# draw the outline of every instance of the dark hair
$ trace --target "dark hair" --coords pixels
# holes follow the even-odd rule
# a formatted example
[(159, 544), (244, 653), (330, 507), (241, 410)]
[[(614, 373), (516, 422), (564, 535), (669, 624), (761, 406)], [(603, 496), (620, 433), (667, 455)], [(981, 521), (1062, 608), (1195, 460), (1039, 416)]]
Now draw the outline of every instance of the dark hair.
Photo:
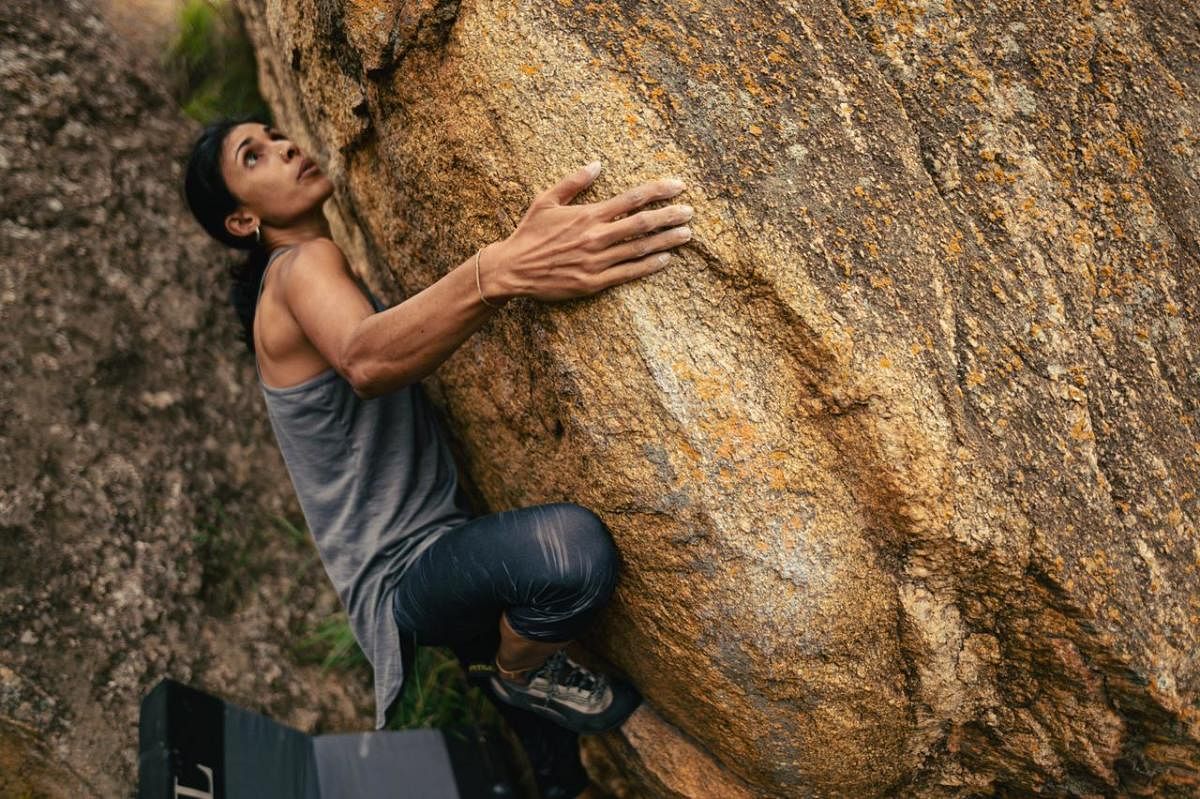
[(254, 354), (253, 325), (259, 284), (266, 267), (268, 252), (253, 236), (234, 236), (224, 225), (225, 218), (242, 203), (228, 188), (221, 171), (222, 148), (227, 134), (238, 125), (248, 123), (272, 124), (259, 113), (221, 119), (207, 126), (194, 143), (185, 169), (184, 194), (190, 211), (207, 233), (220, 242), (235, 249), (249, 251), (249, 256), (243, 262), (231, 264), (229, 271), (231, 282), (228, 297), (242, 325), (244, 342), (250, 353)]

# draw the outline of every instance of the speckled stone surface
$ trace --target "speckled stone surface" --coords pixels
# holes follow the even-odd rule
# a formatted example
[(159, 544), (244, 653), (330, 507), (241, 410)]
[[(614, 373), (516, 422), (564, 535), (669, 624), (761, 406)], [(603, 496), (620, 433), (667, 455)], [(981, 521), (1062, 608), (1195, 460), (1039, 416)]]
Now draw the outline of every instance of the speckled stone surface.
[(586, 300), (554, 305), (513, 302), (438, 371), (446, 404), (466, 447), (469, 472), (494, 508), (571, 498), (597, 510), (616, 535), (625, 569), (612, 606), (587, 643), (640, 684), (656, 718), (586, 744), (590, 763), (630, 796), (707, 796), (701, 775), (717, 768), (734, 794), (768, 797), (952, 797), (994, 794), (1194, 796), (1200, 789), (1198, 464), (1200, 248), (1200, 37), (1194, 3), (686, 2), (407, 2), (238, 0), (260, 54), (263, 83), (284, 128), (320, 160), (339, 187), (330, 212), (350, 257), (393, 302), (424, 287), (485, 244), (508, 234), (535, 193), (595, 156), (606, 168), (582, 201), (596, 201), (650, 177), (677, 175), (687, 180), (695, 237), (670, 269)]
[(161, 678), (172, 677), (309, 732), (372, 729), (371, 674), (328, 672), (297, 657), (298, 642), (341, 608), (311, 544), (290, 539), (275, 517), (304, 526), (226, 293), (230, 252), (208, 238), (188, 213), (182, 197), (182, 165), (199, 126), (184, 117), (153, 69), (154, 54), (136, 53), (90, 2), (7, 0), (0, 5), (0, 454), (0, 797), (129, 797), (136, 791), (139, 701)]

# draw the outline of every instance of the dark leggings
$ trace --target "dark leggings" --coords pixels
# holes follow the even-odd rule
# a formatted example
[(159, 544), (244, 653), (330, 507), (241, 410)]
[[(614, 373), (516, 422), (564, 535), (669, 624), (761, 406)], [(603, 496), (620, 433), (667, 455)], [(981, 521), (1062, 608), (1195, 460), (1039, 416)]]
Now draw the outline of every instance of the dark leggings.
[[(491, 663), (498, 649), (500, 613), (505, 612), (511, 626), (521, 637), (546, 642), (566, 642), (581, 635), (609, 599), (617, 581), (618, 555), (607, 527), (592, 511), (572, 503), (555, 503), (509, 510), (472, 519), (443, 534), (412, 565), (394, 589), (393, 607), (402, 640), (450, 648), (470, 675), (472, 663)], [(575, 797), (589, 782), (579, 758), (577, 734), (543, 718), (494, 700), (503, 717), (521, 740), (533, 766), (543, 799)], [(487, 681), (475, 681), (492, 697)]]

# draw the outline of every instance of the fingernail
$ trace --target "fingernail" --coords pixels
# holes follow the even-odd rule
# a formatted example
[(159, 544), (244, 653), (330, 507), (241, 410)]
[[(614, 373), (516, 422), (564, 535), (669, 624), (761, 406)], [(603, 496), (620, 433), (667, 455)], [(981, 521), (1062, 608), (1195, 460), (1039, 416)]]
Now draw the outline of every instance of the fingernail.
[(601, 162), (597, 160), (588, 164), (585, 168), (593, 178), (597, 176), (601, 169)]
[(676, 178), (672, 178), (667, 181), (667, 185), (669, 189), (677, 191), (684, 189), (684, 184), (682, 180)]
[(690, 228), (686, 226), (676, 228), (676, 231), (680, 234), (686, 239), (690, 239), (692, 235), (692, 232)]
[(658, 264), (663, 265), (667, 264), (670, 261), (671, 257), (669, 254), (661, 254), (657, 259)]
[(682, 205), (680, 208), (684, 218), (689, 219), (693, 216), (694, 210), (690, 205)]

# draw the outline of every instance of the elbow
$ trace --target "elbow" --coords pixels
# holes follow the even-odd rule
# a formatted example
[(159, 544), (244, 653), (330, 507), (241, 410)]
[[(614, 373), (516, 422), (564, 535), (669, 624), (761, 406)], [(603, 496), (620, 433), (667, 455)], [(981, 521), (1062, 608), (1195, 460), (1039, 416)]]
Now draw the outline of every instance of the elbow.
[(342, 352), (338, 367), (338, 371), (349, 384), (356, 395), (361, 399), (372, 399), (376, 394), (373, 387), (373, 376), (372, 371), (369, 367), (368, 359), (360, 353), (356, 353), (349, 342)]
[(362, 360), (346, 360), (344, 364), (343, 374), (358, 398), (364, 400), (369, 400), (400, 389), (414, 381), (407, 376), (403, 377), (399, 374), (370, 366)]
[(343, 361), (342, 373), (358, 398), (366, 400), (374, 398), (377, 394), (373, 386), (371, 378), (363, 364), (359, 361)]
[(369, 354), (360, 348), (355, 348), (356, 340), (355, 336), (351, 335), (344, 343), (341, 352), (337, 369), (352, 389), (357, 397), (364, 400), (372, 399), (379, 393), (375, 385), (376, 377)]
[(357, 351), (349, 344), (343, 352), (338, 370), (347, 381), (358, 398), (364, 400), (372, 399), (394, 391), (414, 381), (408, 371), (399, 369), (399, 364), (376, 357), (368, 352)]

